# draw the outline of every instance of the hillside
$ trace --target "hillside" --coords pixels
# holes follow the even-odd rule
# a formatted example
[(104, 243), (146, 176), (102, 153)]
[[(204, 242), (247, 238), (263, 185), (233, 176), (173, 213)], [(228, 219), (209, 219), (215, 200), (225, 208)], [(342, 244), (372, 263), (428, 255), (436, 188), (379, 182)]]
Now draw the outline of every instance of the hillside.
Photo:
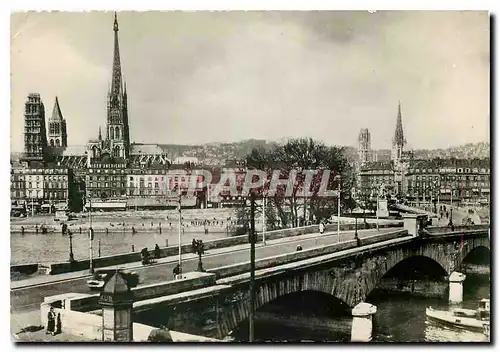
[[(243, 159), (254, 147), (271, 148), (279, 143), (277, 142), (253, 139), (238, 142), (226, 143), (212, 143), (200, 145), (183, 145), (161, 144), (170, 159), (174, 160), (179, 157), (196, 157), (201, 162), (208, 165), (223, 165), (227, 159)], [(460, 146), (443, 149), (427, 150), (423, 149), (413, 150), (415, 159), (450, 158), (490, 158), (490, 142), (482, 142), (480, 143), (471, 143)], [(357, 150), (355, 147), (345, 146), (346, 157), (353, 162), (357, 159)], [(375, 150), (379, 161), (386, 160), (390, 160), (390, 150), (384, 149), (379, 150)], [(11, 153), (11, 157), (14, 161), (19, 158), (22, 153)]]

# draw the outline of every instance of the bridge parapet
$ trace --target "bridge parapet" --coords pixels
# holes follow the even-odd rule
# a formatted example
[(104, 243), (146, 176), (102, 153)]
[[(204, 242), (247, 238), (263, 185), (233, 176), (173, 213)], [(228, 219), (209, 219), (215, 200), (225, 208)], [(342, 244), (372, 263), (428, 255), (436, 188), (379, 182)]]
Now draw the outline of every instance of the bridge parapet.
[(426, 229), (429, 233), (433, 234), (456, 233), (460, 233), (474, 231), (482, 231), (491, 229), (489, 224), (480, 224), (478, 225), (473, 225), (467, 226), (463, 225), (455, 226), (453, 228), (446, 226), (434, 226), (426, 227)]
[[(324, 246), (319, 246), (314, 248), (261, 259), (256, 261), (255, 266), (256, 270), (263, 269), (314, 257), (338, 252), (358, 247), (356, 240), (351, 240), (343, 242)], [(236, 275), (250, 271), (250, 262), (245, 262), (212, 269), (207, 271), (216, 274), (217, 279), (219, 279)], [(374, 243), (407, 236), (409, 234), (404, 230), (398, 230), (392, 232), (365, 237), (360, 239), (360, 245), (365, 246)]]

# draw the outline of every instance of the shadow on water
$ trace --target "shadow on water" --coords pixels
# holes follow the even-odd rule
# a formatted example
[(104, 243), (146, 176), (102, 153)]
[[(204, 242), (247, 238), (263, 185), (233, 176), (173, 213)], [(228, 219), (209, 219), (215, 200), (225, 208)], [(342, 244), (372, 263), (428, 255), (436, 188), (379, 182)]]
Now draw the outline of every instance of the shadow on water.
[[(349, 342), (352, 319), (349, 308), (343, 305), (332, 297), (321, 297), (325, 294), (291, 295), (275, 301), (259, 309), (256, 314), (255, 339), (259, 342)], [(487, 341), (484, 334), (438, 326), (427, 322), (425, 311), (429, 306), (439, 309), (449, 310), (448, 294), (441, 297), (433, 297), (417, 296), (410, 293), (390, 293), (376, 289), (369, 296), (366, 301), (377, 306), (377, 312), (373, 320), (374, 327), (373, 342), (482, 342)], [(484, 275), (468, 275), (464, 285), (464, 308), (477, 309), (478, 300), (489, 296), (490, 290), (489, 277)], [(235, 341), (244, 342), (248, 341), (248, 319), (240, 324), (231, 335)]]
[[(332, 342), (345, 342), (350, 340), (351, 319), (349, 307), (334, 297), (321, 292), (304, 291), (285, 296), (269, 303), (257, 310), (255, 320), (255, 341), (260, 342), (315, 342), (319, 341)], [(248, 342), (248, 336), (249, 324), (248, 319), (239, 324), (238, 328), (233, 331), (232, 336), (237, 342)]]

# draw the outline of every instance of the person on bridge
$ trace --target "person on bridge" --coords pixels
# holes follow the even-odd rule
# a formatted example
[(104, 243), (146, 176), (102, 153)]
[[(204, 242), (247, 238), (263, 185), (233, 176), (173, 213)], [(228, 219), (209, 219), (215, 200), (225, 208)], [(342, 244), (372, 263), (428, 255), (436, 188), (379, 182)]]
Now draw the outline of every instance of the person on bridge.
[(159, 248), (158, 244), (155, 244), (154, 254), (156, 259), (159, 259), (160, 257), (160, 246)]
[(355, 236), (356, 244), (358, 247), (361, 246), (361, 241), (358, 235), (358, 233), (355, 233)]
[(299, 244), (296, 249), (296, 251), (301, 251), (302, 250), (302, 246)]
[(177, 275), (181, 274), (180, 273), (180, 267), (179, 263), (177, 263), (173, 270), (174, 279)]
[(324, 232), (325, 227), (323, 223), (324, 222), (320, 222), (319, 226), (319, 230), (320, 234), (323, 234)]

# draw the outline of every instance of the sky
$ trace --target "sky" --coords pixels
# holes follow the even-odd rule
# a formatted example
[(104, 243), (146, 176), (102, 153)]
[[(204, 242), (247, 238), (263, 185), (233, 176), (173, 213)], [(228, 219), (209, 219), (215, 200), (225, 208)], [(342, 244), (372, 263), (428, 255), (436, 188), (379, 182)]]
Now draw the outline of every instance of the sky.
[[(294, 12), (236, 12), (119, 12), (118, 17), (122, 74), (127, 83), (131, 140), (137, 143), (195, 144), (256, 139), (279, 140), (292, 137), (312, 137), (328, 144), (356, 146), (359, 130), (366, 127), (370, 130), (373, 149), (390, 148), (396, 122), (398, 101), (401, 101), (404, 133), (409, 148), (432, 149), (490, 140), (490, 24), (487, 12), (417, 11), (368, 12), (326, 11)], [(56, 95), (68, 127), (68, 145), (80, 145), (97, 136), (99, 126), (105, 126), (107, 93), (111, 75), (113, 52), (113, 12), (66, 13), (62, 12), (13, 13), (11, 20), (11, 151), (23, 151), (24, 100), (30, 92), (39, 92), (45, 105), (46, 119), (51, 116)]]

